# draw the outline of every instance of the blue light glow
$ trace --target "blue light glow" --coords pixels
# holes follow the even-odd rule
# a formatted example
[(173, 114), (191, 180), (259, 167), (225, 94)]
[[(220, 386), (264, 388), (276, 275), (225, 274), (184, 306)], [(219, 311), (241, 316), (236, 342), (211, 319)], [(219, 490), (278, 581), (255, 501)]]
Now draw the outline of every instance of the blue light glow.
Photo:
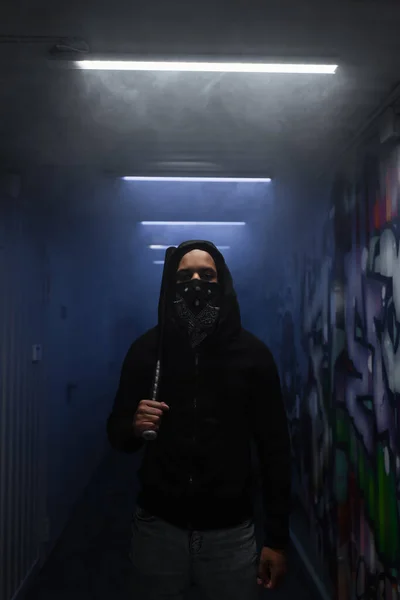
[(247, 224), (244, 222), (205, 222), (175, 221), (142, 221), (141, 224), (145, 226), (189, 226), (193, 227), (202, 226), (210, 226), (214, 227), (227, 226), (244, 226)]
[[(164, 245), (151, 245), (148, 247), (152, 250), (167, 250), (170, 246)], [(230, 249), (230, 246), (217, 246), (218, 250), (226, 250)], [(171, 246), (176, 246), (179, 244), (172, 244)]]
[(197, 177), (185, 176), (125, 176), (121, 178), (125, 181), (148, 182), (180, 182), (223, 183), (270, 183), (272, 178), (257, 178), (235, 177), (207, 177), (195, 176)]

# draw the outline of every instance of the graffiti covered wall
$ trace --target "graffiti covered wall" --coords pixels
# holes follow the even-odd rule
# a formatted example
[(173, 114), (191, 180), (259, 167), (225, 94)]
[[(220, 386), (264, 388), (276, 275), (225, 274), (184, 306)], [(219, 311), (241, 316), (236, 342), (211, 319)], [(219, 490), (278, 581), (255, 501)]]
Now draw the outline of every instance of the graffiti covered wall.
[(300, 269), (292, 271), (293, 295), (299, 302), (286, 304), (282, 320), (282, 339), (280, 347), (280, 368), (291, 428), (298, 495), (308, 517), (309, 532), (329, 571), (338, 599), (400, 599), (400, 151), (397, 147), (383, 161), (368, 157), (355, 181), (338, 177), (333, 186), (330, 210), (320, 232), (319, 243), (312, 246), (302, 261)]

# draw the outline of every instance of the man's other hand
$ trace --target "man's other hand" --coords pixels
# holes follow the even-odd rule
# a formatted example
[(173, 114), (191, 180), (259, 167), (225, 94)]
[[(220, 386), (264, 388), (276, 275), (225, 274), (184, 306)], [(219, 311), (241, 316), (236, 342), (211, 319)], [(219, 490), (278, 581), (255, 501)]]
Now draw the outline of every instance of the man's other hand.
[(280, 584), (286, 573), (287, 569), (287, 563), (285, 553), (282, 551), (272, 549), (268, 547), (263, 547), (260, 558), (258, 573), (257, 583), (268, 589), (274, 589)]
[(142, 400), (139, 404), (134, 419), (133, 426), (134, 432), (137, 437), (141, 437), (145, 431), (158, 431), (159, 429), (161, 418), (164, 413), (169, 410), (169, 406), (162, 402), (147, 400)]

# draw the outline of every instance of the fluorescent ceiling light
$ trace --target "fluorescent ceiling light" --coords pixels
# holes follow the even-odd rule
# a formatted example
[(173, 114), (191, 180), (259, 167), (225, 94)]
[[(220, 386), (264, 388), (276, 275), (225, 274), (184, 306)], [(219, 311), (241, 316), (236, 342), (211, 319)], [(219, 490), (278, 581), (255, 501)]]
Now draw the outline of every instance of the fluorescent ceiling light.
[(201, 182), (224, 183), (270, 183), (272, 178), (257, 178), (235, 177), (218, 177), (196, 176), (126, 176), (121, 179), (128, 181), (143, 181), (150, 182), (148, 181), (163, 182)]
[(244, 222), (201, 222), (179, 221), (142, 221), (141, 224), (145, 226), (243, 226), (247, 224)]
[(149, 61), (93, 60), (81, 60), (74, 63), (78, 68), (92, 70), (148, 71), (212, 72), (239, 73), (272, 73), (295, 74), (335, 74), (338, 65), (330, 64), (312, 64), (274, 63), (202, 62), (178, 61)]
[[(153, 250), (166, 250), (171, 246), (163, 245), (150, 245), (149, 248)], [(230, 249), (230, 246), (218, 246), (216, 247), (220, 250), (226, 250)]]
[(164, 263), (164, 261), (162, 260), (157, 260), (153, 261), (153, 264), (159, 265), (163, 265)]

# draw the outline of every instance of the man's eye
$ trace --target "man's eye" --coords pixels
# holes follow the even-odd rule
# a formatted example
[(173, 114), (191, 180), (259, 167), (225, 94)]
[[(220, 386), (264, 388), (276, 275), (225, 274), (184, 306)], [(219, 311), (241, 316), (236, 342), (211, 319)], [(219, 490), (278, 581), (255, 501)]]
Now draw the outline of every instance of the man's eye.
[(177, 274), (177, 278), (178, 282), (183, 282), (190, 281), (191, 278), (191, 274), (187, 272), (178, 272)]

